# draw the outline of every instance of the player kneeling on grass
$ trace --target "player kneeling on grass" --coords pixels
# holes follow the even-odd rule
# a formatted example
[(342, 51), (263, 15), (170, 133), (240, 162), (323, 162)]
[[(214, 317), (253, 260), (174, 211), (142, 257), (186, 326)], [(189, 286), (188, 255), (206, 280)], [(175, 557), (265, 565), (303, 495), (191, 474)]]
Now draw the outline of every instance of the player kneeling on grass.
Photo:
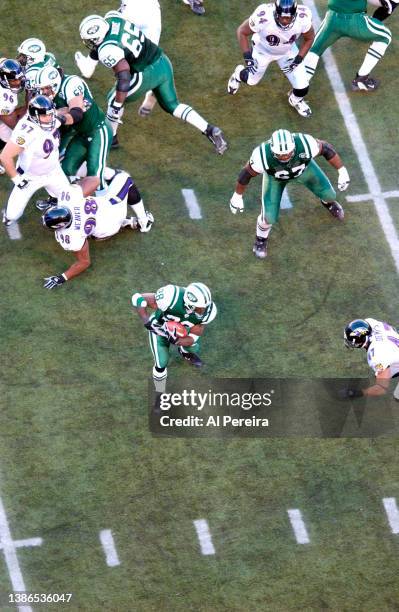
[[(149, 341), (155, 363), (153, 369), (153, 378), (156, 391), (161, 393), (165, 390), (170, 344), (177, 344), (180, 355), (194, 366), (201, 367), (203, 363), (198, 354), (200, 349), (200, 338), (203, 334), (206, 326), (215, 319), (217, 312), (216, 306), (212, 300), (209, 288), (201, 282), (190, 283), (186, 288), (170, 284), (160, 288), (154, 293), (135, 293), (132, 297), (132, 302), (149, 333)], [(148, 308), (155, 310), (153, 314), (149, 315)]]
[[(73, 264), (62, 274), (45, 278), (44, 288), (51, 289), (62, 284), (85, 271), (90, 265), (90, 258), (88, 238), (106, 239), (118, 233), (121, 228), (127, 227), (145, 232), (149, 231), (154, 221), (153, 215), (145, 210), (140, 194), (133, 180), (126, 172), (116, 171), (114, 176), (105, 195), (101, 196), (84, 198), (81, 187), (77, 185), (73, 185), (60, 196), (58, 204), (48, 208), (42, 217), (43, 225), (55, 231), (55, 238), (64, 250), (74, 252), (77, 261)], [(138, 217), (127, 217), (127, 203)]]
[[(363, 349), (367, 351), (367, 361), (369, 365), (373, 370), (375, 374), (376, 380), (375, 384), (370, 387), (362, 389), (355, 389), (349, 388), (342, 390), (341, 397), (344, 399), (348, 399), (366, 396), (377, 396), (384, 395), (387, 391), (389, 387), (391, 378), (399, 377), (399, 333), (394, 327), (387, 323), (371, 318), (365, 319), (357, 319), (349, 323), (344, 330), (344, 341), (346, 347)], [(394, 398), (399, 400), (399, 384), (394, 391)]]
[(257, 220), (255, 245), (252, 249), (257, 258), (264, 258), (267, 254), (267, 241), (273, 224), (278, 221), (282, 194), (289, 181), (294, 180), (305, 185), (310, 191), (320, 198), (322, 205), (335, 217), (342, 221), (344, 217), (343, 207), (335, 200), (336, 193), (328, 178), (314, 160), (315, 156), (322, 155), (338, 172), (338, 189), (342, 191), (346, 190), (350, 181), (349, 175), (340, 157), (331, 144), (302, 133), (291, 133), (283, 128), (272, 133), (271, 138), (254, 149), (250, 159), (239, 175), (235, 191), (230, 201), (230, 209), (233, 214), (242, 213), (244, 209), (243, 195), (251, 179), (259, 174), (263, 174), (262, 197), (262, 205), (261, 212)]

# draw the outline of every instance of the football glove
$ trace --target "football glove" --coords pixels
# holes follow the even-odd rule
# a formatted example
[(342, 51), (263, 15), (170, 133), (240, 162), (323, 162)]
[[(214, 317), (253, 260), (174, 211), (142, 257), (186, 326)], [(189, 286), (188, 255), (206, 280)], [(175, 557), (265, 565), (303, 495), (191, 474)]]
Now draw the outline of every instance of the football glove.
[(44, 278), (45, 282), (43, 286), (48, 289), (50, 290), (66, 282), (64, 275), (56, 275)]
[(150, 332), (163, 337), (168, 338), (168, 335), (164, 330), (161, 324), (155, 319), (152, 319), (144, 323), (144, 327), (150, 331)]
[(26, 188), (31, 181), (27, 178), (24, 178), (23, 175), (17, 174), (17, 176), (11, 179), (15, 186), (22, 190)]
[(348, 187), (350, 183), (350, 178), (347, 170), (345, 167), (341, 167), (338, 171), (338, 187), (339, 191), (345, 191)]
[(258, 66), (258, 62), (252, 56), (252, 51), (248, 51), (243, 53), (243, 55), (246, 67), (250, 73), (254, 74), (256, 71)]
[(242, 195), (239, 194), (235, 192), (234, 193), (230, 200), (230, 209), (233, 214), (242, 213), (244, 210), (244, 203)]
[(115, 101), (111, 104), (109, 104), (106, 116), (108, 120), (114, 123), (122, 124), (122, 122), (120, 118), (122, 114), (122, 109), (123, 105), (122, 104)]
[(298, 54), (292, 61), (291, 64), (290, 64), (284, 68), (283, 67), (283, 72), (287, 74), (288, 73), (292, 72), (294, 69), (298, 67), (300, 63), (302, 63), (304, 58)]

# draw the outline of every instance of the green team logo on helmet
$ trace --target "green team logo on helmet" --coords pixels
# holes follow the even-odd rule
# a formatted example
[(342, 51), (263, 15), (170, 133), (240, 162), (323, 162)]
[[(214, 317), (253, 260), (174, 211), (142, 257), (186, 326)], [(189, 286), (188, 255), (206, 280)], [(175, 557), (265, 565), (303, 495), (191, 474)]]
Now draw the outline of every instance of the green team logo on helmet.
[(36, 53), (40, 52), (41, 48), (39, 45), (38, 45), (35, 44), (28, 47), (28, 51), (32, 53)]
[(196, 303), (198, 300), (196, 296), (192, 293), (191, 292), (187, 292), (187, 296), (191, 302), (192, 302)]

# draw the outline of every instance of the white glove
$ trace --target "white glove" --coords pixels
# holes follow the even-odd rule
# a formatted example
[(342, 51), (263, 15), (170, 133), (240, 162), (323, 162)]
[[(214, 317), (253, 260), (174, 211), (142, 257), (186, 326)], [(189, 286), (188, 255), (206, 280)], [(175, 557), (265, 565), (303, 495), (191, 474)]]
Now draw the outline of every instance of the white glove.
[(338, 187), (339, 191), (345, 191), (348, 187), (350, 183), (350, 178), (347, 170), (345, 167), (341, 167), (338, 171)]
[(30, 182), (29, 178), (24, 177), (24, 175), (18, 174), (17, 175), (11, 179), (15, 186), (22, 190), (26, 188)]
[(113, 104), (109, 104), (107, 111), (106, 116), (108, 120), (114, 123), (122, 124), (122, 122), (120, 118), (122, 114), (122, 104), (115, 101), (114, 100)]
[(78, 67), (84, 78), (91, 78), (94, 73), (96, 67), (99, 61), (94, 60), (89, 56), (85, 56), (79, 51), (75, 53), (75, 61)]
[(244, 210), (244, 204), (242, 195), (239, 194), (235, 192), (234, 193), (230, 200), (230, 209), (233, 214), (237, 214), (237, 212), (242, 213)]

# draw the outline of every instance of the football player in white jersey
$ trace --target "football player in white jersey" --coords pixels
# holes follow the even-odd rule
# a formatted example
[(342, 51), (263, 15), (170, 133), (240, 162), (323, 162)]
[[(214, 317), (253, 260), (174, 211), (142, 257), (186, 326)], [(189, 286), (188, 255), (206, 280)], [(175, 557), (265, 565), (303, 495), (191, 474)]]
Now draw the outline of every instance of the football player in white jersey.
[[(349, 323), (344, 330), (344, 341), (346, 346), (350, 348), (358, 348), (367, 350), (367, 360), (368, 364), (375, 374), (376, 380), (375, 384), (370, 387), (362, 389), (346, 389), (346, 398), (353, 398), (367, 396), (377, 396), (385, 394), (389, 387), (390, 379), (399, 375), (399, 334), (397, 330), (388, 323), (371, 318), (365, 319), (357, 319)], [(399, 399), (399, 384), (394, 393), (395, 399)]]
[[(17, 61), (12, 59), (2, 58), (0, 61), (0, 152), (4, 147), (5, 143), (8, 142), (13, 130), (19, 119), (25, 112), (25, 107), (18, 107), (18, 94), (23, 90), (24, 84), (24, 78), (23, 69)], [(0, 174), (4, 174), (4, 168), (0, 164)]]
[[(277, 0), (273, 3), (259, 5), (250, 17), (241, 24), (237, 30), (237, 36), (244, 57), (245, 65), (238, 65), (228, 81), (228, 94), (236, 94), (242, 82), (252, 86), (259, 83), (270, 63), (276, 61), (282, 72), (286, 75), (292, 86), (292, 90), (288, 94), (288, 102), (303, 117), (311, 117), (311, 109), (304, 99), (309, 89), (309, 81), (303, 61), (313, 42), (315, 34), (312, 25), (312, 15), (310, 9), (303, 5), (297, 5), (296, 0)], [(303, 40), (299, 48), (296, 42), (301, 36)], [(250, 36), (252, 41), (252, 49), (249, 40)]]
[[(139, 28), (144, 34), (148, 38), (157, 45), (158, 45), (162, 30), (161, 13), (160, 5), (158, 0), (122, 0), (119, 10), (123, 18), (129, 21)], [(82, 74), (86, 78), (91, 78), (95, 70), (98, 63), (98, 55), (96, 51), (91, 51), (88, 56), (84, 56), (80, 51), (75, 52), (75, 60), (78, 67)], [(139, 116), (145, 117), (150, 114), (156, 103), (156, 98), (150, 90), (146, 95), (138, 111)]]
[[(59, 158), (59, 147), (60, 137), (58, 128), (60, 124), (57, 118), (53, 102), (44, 96), (38, 95), (28, 103), (28, 112), (18, 123), (0, 156), (0, 161), (14, 184), (6, 208), (3, 212), (3, 221), (5, 225), (9, 225), (21, 217), (32, 195), (38, 190), (45, 187), (49, 195), (57, 197), (60, 192), (68, 188), (70, 184), (60, 165)], [(18, 156), (17, 164), (14, 160)]]
[[(64, 250), (73, 252), (77, 260), (64, 273), (45, 278), (44, 288), (51, 289), (60, 285), (82, 273), (90, 266), (89, 237), (103, 240), (117, 234), (121, 228), (128, 227), (144, 232), (149, 232), (154, 221), (153, 215), (145, 210), (141, 196), (132, 178), (125, 171), (116, 171), (113, 178), (109, 182), (109, 187), (105, 195), (101, 196), (84, 198), (80, 185), (71, 185), (61, 195), (56, 206), (50, 206), (42, 216), (43, 225), (55, 231), (55, 238)], [(137, 217), (127, 217), (127, 207), (128, 203)]]

